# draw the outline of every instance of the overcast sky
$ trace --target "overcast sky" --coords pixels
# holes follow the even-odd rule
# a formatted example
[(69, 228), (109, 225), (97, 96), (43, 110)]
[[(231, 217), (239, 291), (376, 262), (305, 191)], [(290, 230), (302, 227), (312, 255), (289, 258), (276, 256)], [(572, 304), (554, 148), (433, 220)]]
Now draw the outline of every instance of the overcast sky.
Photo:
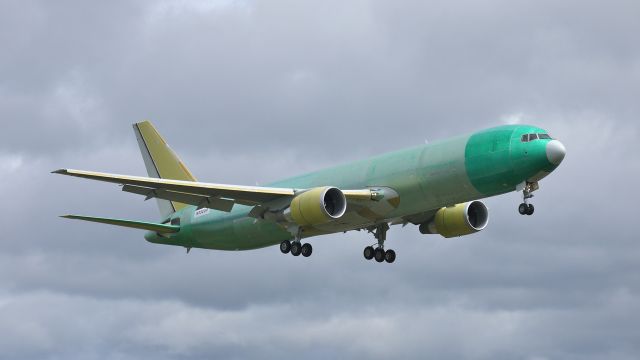
[[(640, 116), (640, 4), (637, 0), (583, 1), (417, 1), (238, 1), (228, 0), (90, 1), (0, 0), (0, 198), (2, 202), (0, 257), (0, 359), (262, 359), (301, 358), (512, 359), (640, 359), (640, 245), (637, 234)], [(397, 149), (505, 123), (529, 123), (543, 127), (565, 144), (569, 153), (560, 168), (540, 184), (534, 217), (521, 217), (517, 212), (521, 194), (513, 193), (485, 200), (491, 211), (491, 223), (482, 233), (455, 239), (421, 235), (414, 225), (390, 230), (387, 244), (399, 254), (393, 266), (364, 261), (361, 250), (374, 239), (360, 232), (313, 238), (314, 255), (307, 259), (281, 255), (277, 247), (245, 252), (191, 250), (145, 243), (142, 232), (59, 219), (58, 214), (75, 213), (156, 221), (159, 217), (155, 203), (120, 191), (117, 186), (49, 174), (62, 167), (146, 175), (130, 124), (151, 119), (199, 180), (254, 185)]]

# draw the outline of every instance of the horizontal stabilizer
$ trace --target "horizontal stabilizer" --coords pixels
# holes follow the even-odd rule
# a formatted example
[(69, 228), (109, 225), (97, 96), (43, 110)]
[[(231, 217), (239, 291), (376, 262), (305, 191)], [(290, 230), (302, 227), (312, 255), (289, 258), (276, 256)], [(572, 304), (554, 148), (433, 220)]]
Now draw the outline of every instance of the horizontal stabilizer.
[(129, 220), (106, 218), (94, 217), (75, 215), (65, 215), (61, 218), (82, 220), (87, 221), (106, 224), (152, 231), (159, 233), (176, 233), (180, 230), (180, 226), (171, 225), (167, 224), (163, 224), (144, 222)]

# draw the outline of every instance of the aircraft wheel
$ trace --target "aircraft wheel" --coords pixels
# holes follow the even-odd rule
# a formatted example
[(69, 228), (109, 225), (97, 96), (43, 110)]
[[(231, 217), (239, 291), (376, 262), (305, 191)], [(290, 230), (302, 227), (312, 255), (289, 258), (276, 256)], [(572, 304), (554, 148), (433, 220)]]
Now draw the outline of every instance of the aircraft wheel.
[(521, 203), (518, 208), (519, 213), (522, 215), (526, 215), (528, 212), (528, 208), (527, 204), (523, 203)]
[(533, 204), (528, 204), (528, 206), (527, 210), (526, 215), (532, 215), (534, 212), (534, 208)]
[(387, 263), (392, 263), (394, 262), (396, 258), (396, 254), (394, 250), (389, 249), (389, 250), (386, 251), (385, 254), (384, 258)]
[(381, 248), (376, 248), (374, 253), (374, 257), (377, 262), (383, 262), (385, 258), (385, 251)]
[(298, 256), (301, 254), (302, 250), (302, 245), (298, 242), (296, 241), (291, 244), (291, 248), (290, 250), (292, 255), (294, 256)]
[(367, 260), (371, 260), (374, 256), (375, 251), (373, 247), (371, 246), (366, 246), (363, 253), (364, 254), (364, 258)]
[(288, 240), (284, 240), (280, 245), (280, 251), (284, 254), (288, 254), (291, 249), (291, 242)]
[(312, 246), (308, 243), (304, 243), (301, 248), (301, 252), (304, 257), (309, 257), (312, 253)]

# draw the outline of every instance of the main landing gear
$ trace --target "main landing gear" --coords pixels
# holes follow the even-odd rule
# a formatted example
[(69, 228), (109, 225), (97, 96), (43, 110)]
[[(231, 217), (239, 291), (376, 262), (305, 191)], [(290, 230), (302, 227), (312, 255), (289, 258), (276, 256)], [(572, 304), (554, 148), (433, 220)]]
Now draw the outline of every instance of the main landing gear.
[(527, 182), (523, 190), (523, 203), (519, 204), (518, 211), (521, 215), (532, 215), (534, 212), (534, 208), (533, 204), (528, 204), (528, 199), (534, 198), (532, 192), (538, 189), (538, 183), (531, 183)]
[(285, 239), (280, 245), (280, 249), (283, 254), (286, 254), (290, 252), (293, 256), (297, 256), (301, 255), (304, 257), (309, 257), (312, 253), (312, 248), (311, 244), (307, 243), (302, 244), (299, 240), (290, 241)]
[(311, 256), (312, 252), (312, 246), (308, 243), (301, 244), (301, 240), (300, 231), (298, 233), (293, 241), (286, 240), (282, 241), (280, 245), (280, 249), (283, 254), (286, 254), (290, 252), (293, 256), (297, 256), (302, 255), (303, 257), (307, 257)]
[(369, 260), (374, 259), (379, 263), (386, 261), (388, 263), (393, 263), (396, 258), (396, 254), (394, 250), (389, 249), (385, 251), (384, 248), (384, 243), (386, 239), (386, 233), (390, 226), (386, 223), (383, 223), (369, 229), (369, 232), (373, 233), (375, 238), (378, 240), (378, 245), (375, 249), (373, 246), (369, 246), (365, 247), (363, 254), (365, 259)]

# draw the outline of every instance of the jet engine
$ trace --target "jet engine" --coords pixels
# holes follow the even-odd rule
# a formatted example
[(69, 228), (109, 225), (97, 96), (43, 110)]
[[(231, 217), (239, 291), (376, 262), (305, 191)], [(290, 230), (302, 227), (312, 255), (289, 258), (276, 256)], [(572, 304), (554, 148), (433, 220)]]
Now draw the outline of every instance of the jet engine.
[(489, 216), (487, 207), (479, 200), (460, 204), (450, 207), (446, 207), (439, 209), (431, 220), (420, 225), (418, 230), (424, 234), (439, 234), (446, 238), (454, 237), (471, 234), (479, 231), (485, 228), (488, 223)]
[(308, 225), (319, 225), (339, 218), (345, 213), (347, 204), (346, 198), (342, 191), (334, 187), (319, 187), (308, 190), (294, 197), (289, 206), (284, 212), (285, 218), (301, 226)]

